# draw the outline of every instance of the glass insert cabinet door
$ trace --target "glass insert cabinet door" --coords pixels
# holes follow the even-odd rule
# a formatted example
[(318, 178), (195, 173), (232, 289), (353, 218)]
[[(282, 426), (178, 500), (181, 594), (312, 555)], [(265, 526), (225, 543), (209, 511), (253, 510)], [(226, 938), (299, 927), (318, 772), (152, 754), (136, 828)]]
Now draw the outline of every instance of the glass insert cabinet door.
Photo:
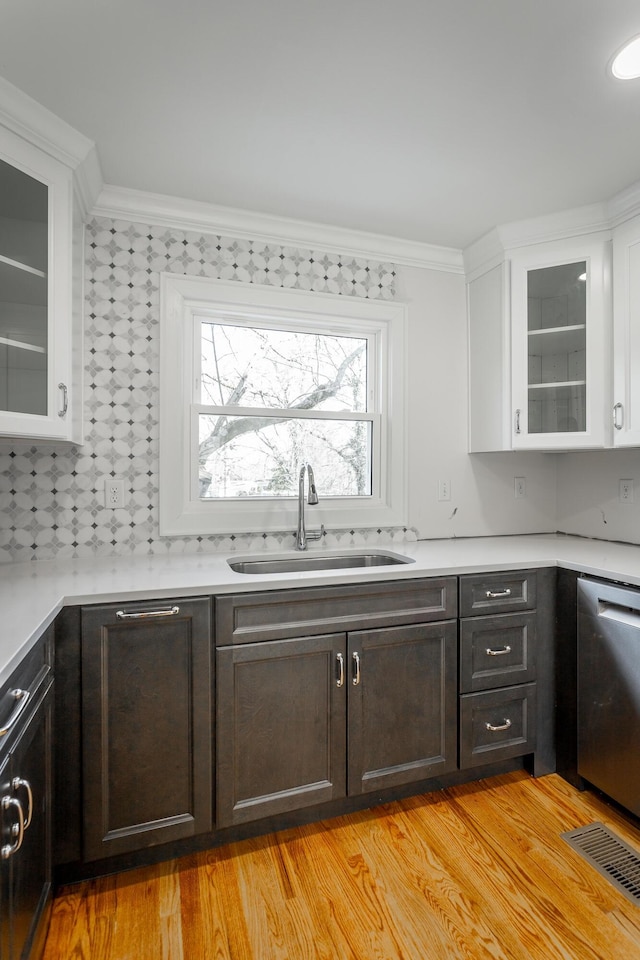
[(586, 238), (573, 244), (556, 241), (514, 251), (511, 260), (512, 407), (512, 448), (549, 450), (598, 448), (605, 445), (610, 427), (607, 417), (611, 404), (607, 404), (610, 340), (610, 244), (605, 240)]
[(49, 335), (48, 330), (48, 280), (49, 188), (45, 183), (0, 159), (0, 411), (41, 416), (47, 416), (49, 391), (48, 372)]
[(587, 312), (586, 307), (587, 261), (579, 261), (527, 271), (527, 382), (528, 388), (527, 421), (529, 434), (582, 433), (586, 432), (586, 346)]

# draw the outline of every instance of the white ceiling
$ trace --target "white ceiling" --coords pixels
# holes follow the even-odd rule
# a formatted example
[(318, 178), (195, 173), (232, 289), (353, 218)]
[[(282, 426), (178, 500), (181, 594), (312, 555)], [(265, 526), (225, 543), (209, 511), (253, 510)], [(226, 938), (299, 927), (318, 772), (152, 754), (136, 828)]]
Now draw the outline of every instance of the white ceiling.
[(65, 0), (0, 0), (0, 74), (96, 142), (105, 181), (113, 185), (461, 248), (496, 225), (604, 200), (640, 179), (640, 80), (624, 84), (606, 75), (606, 61), (625, 40), (640, 32), (640, 6), (636, 0)]

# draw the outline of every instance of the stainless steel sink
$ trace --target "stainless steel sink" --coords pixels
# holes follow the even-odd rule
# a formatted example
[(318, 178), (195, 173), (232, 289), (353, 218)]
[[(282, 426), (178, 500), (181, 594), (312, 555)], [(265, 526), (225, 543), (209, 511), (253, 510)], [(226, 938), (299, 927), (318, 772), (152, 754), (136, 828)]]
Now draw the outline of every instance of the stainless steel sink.
[(336, 555), (316, 554), (258, 559), (248, 558), (227, 561), (231, 569), (236, 573), (259, 575), (321, 570), (330, 570), (395, 565), (415, 562), (411, 558), (389, 553), (369, 553)]

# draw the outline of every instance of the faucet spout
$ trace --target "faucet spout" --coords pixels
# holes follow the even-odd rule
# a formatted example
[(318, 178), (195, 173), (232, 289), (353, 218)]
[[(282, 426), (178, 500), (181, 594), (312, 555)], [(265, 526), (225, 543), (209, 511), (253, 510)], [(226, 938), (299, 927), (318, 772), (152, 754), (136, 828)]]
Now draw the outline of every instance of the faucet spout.
[(324, 526), (321, 527), (321, 531), (316, 534), (307, 534), (305, 524), (305, 502), (304, 487), (305, 473), (308, 473), (308, 485), (309, 487), (307, 501), (309, 505), (317, 505), (318, 499), (313, 470), (310, 464), (302, 464), (299, 474), (298, 495), (298, 519), (296, 535), (296, 548), (299, 550), (306, 550), (308, 545), (308, 541), (322, 538), (324, 530)]

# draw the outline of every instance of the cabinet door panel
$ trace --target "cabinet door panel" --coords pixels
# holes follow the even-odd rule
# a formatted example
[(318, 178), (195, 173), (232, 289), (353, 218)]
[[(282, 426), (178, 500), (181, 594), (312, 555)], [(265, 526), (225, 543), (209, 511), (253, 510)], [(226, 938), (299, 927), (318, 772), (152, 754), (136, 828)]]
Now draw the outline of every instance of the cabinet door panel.
[(615, 446), (640, 446), (640, 218), (636, 217), (614, 230), (613, 250), (614, 376), (613, 408), (614, 420), (613, 442)]
[[(27, 816), (29, 803), (26, 783), (32, 798), (31, 821), (25, 830), (23, 843), (17, 854), (11, 859), (12, 879), (11, 883), (12, 955), (16, 959), (27, 955), (38, 930), (37, 923), (51, 894), (51, 773), (50, 750), (52, 707), (52, 692), (49, 686), (49, 691), (29, 721), (14, 749), (11, 762), (12, 794), (19, 799)], [(16, 784), (17, 777), (24, 785)]]
[(339, 634), (241, 645), (218, 649), (217, 672), (217, 825), (226, 826), (289, 811), (345, 795), (345, 684), (337, 686), (340, 678), (338, 656), (344, 657), (345, 635)]
[(72, 369), (72, 172), (66, 165), (5, 129), (0, 129), (0, 435), (81, 440), (81, 427), (72, 423), (71, 408), (77, 408), (70, 380)]
[(603, 233), (570, 241), (554, 241), (511, 251), (512, 352), (512, 445), (514, 449), (554, 450), (604, 447), (610, 439), (609, 367), (611, 321), (610, 312), (610, 244)]
[[(349, 635), (348, 653), (351, 670), (349, 694), (349, 794), (354, 795), (428, 778), (456, 768), (456, 703), (457, 699), (456, 656), (457, 631), (455, 621), (434, 624), (356, 632)], [(354, 669), (356, 654), (360, 661), (359, 682)]]
[[(210, 600), (170, 601), (180, 611), (172, 616), (146, 619), (118, 620), (114, 606), (83, 609), (82, 649), (84, 832), (85, 859), (96, 859), (203, 832), (211, 828), (212, 745), (211, 740), (211, 666)], [(149, 613), (149, 604), (136, 606), (137, 613)]]
[[(12, 868), (10, 859), (0, 859), (0, 960), (8, 960), (11, 956), (10, 950), (11, 938), (11, 900), (10, 885)], [(3, 810), (0, 806), (0, 842), (2, 846), (15, 843), (15, 839), (11, 833), (11, 829), (16, 820), (13, 810)], [(11, 796), (11, 762), (8, 755), (0, 765), (0, 797)]]

